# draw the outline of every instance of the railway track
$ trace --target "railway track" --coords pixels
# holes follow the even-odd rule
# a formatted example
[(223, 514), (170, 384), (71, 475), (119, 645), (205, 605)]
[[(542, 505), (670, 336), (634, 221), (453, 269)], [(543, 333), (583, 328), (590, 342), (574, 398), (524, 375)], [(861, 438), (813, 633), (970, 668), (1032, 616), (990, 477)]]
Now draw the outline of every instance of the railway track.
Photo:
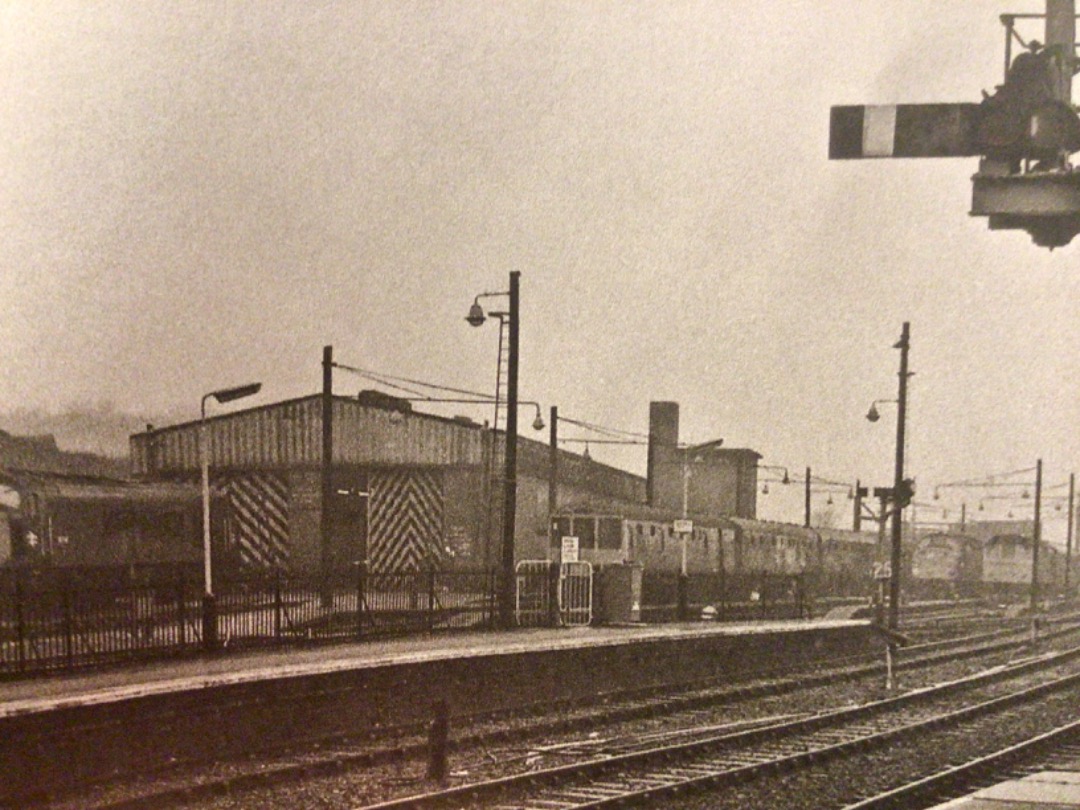
[[(997, 724), (1010, 724), (1010, 714), (1038, 711), (1038, 703), (1050, 695), (1080, 696), (1080, 675), (1077, 671), (1080, 648), (1051, 656), (1042, 656), (1016, 665), (890, 699), (752, 729), (654, 745), (642, 740), (619, 747), (609, 746), (584, 761), (370, 805), (367, 810), (393, 810), (475, 806), (512, 810), (585, 810), (659, 801), (693, 790), (729, 785), (782, 772), (787, 774), (815, 763), (873, 749), (943, 728), (968, 728), (973, 735), (988, 716)], [(956, 708), (958, 694), (975, 704)], [(1022, 685), (1003, 690), (1004, 682), (1020, 680)], [(1070, 671), (1051, 676), (1046, 673), (1062, 667)]]
[(1016, 779), (1045, 770), (1076, 770), (1080, 757), (1080, 720), (1065, 723), (1053, 729), (1017, 743), (1011, 744), (958, 765), (951, 766), (844, 806), (843, 810), (917, 810), (948, 801), (1009, 779)]
[[(513, 756), (517, 754), (489, 750), (503, 740), (519, 746), (526, 740), (593, 729), (607, 724), (663, 716), (670, 725), (670, 714), (682, 725), (701, 727), (701, 735), (717, 734), (716, 721), (700, 720), (698, 714), (708, 717), (709, 708), (783, 694), (876, 676), (883, 671), (883, 663), (862, 661), (831, 668), (818, 667), (816, 672), (802, 675), (772, 676), (750, 683), (733, 686), (702, 685), (699, 689), (673, 694), (647, 694), (590, 706), (554, 707), (555, 716), (481, 718), (457, 736), (453, 746), (460, 751), (481, 750), (494, 757)], [(330, 746), (304, 756), (273, 761), (262, 760), (212, 771), (186, 772), (176, 777), (153, 778), (132, 789), (121, 784), (119, 792), (104, 791), (91, 802), (85, 795), (77, 806), (105, 808), (150, 808), (177, 801), (307, 780), (322, 774), (377, 767), (395, 767), (387, 764), (423, 760), (428, 748), (425, 736), (397, 737), (358, 747)], [(902, 670), (933, 666), (961, 658), (1013, 654), (1026, 640), (1023, 633), (1015, 630), (913, 646), (905, 652)], [(579, 758), (589, 745), (556, 745), (547, 756)], [(1058, 630), (1045, 633), (1043, 638), (1064, 637), (1080, 628), (1070, 623), (1062, 623)], [(747, 730), (761, 721), (741, 720), (726, 730)], [(617, 743), (601, 739), (611, 747)]]

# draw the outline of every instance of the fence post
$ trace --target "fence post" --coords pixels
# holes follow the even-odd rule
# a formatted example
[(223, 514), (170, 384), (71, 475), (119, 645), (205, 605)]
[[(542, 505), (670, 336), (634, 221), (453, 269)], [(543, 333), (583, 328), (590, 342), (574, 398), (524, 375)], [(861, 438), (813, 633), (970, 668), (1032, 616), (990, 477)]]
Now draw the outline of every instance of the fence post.
[(449, 711), (448, 700), (441, 699), (434, 705), (434, 717), (429, 728), (429, 753), (428, 778), (441, 782), (446, 779), (448, 766)]
[(364, 614), (366, 607), (366, 589), (367, 567), (367, 559), (357, 561), (357, 608), (356, 633), (358, 638), (363, 637)]
[(72, 586), (70, 572), (65, 579), (65, 586), (63, 592), (64, 624), (64, 643), (66, 664), (69, 669), (73, 668), (74, 663), (72, 601)]
[(677, 582), (677, 617), (678, 621), (686, 621), (689, 613), (688, 598), (688, 585), (689, 579), (688, 575), (684, 573), (680, 573)]
[(177, 572), (176, 586), (177, 612), (179, 624), (179, 644), (182, 649), (187, 646), (186, 619), (186, 592), (184, 575), (182, 567)]
[(552, 561), (548, 570), (548, 592), (549, 624), (553, 627), (559, 627), (561, 624), (561, 579), (560, 575), (561, 571), (561, 563), (558, 561)]
[(18, 670), (23, 673), (26, 668), (26, 634), (24, 610), (24, 591), (22, 585), (22, 580), (17, 571), (15, 577), (16, 611), (17, 639), (18, 644), (17, 651)]
[(489, 599), (488, 622), (490, 628), (495, 626), (497, 612), (497, 601), (498, 595), (497, 588), (498, 576), (496, 570), (493, 568), (489, 570), (488, 595)]
[(218, 644), (217, 609), (216, 598), (213, 594), (204, 594), (202, 601), (202, 613), (203, 647), (206, 652), (213, 652), (217, 650)]
[(436, 621), (436, 577), (437, 573), (434, 565), (432, 565), (428, 572), (428, 604), (427, 627), (428, 632), (433, 632)]
[(281, 588), (281, 576), (280, 572), (275, 572), (274, 579), (274, 638), (277, 643), (281, 642), (282, 630), (282, 624), (283, 602)]

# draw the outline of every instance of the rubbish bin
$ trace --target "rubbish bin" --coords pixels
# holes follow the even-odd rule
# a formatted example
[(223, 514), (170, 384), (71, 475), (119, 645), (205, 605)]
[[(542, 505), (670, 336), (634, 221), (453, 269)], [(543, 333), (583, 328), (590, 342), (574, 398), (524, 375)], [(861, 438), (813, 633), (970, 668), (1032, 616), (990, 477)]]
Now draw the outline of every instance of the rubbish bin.
[(639, 622), (642, 590), (642, 566), (635, 564), (611, 564), (603, 567), (599, 572), (598, 578), (600, 610), (599, 619), (601, 623), (608, 624)]

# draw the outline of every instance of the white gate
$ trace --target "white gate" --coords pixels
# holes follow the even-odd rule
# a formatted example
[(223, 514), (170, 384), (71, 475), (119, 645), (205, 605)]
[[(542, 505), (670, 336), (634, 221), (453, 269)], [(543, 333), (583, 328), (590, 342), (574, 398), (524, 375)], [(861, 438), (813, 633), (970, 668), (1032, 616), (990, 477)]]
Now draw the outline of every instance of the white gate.
[[(551, 586), (551, 562), (546, 560), (524, 560), (516, 564), (516, 621), (519, 626), (550, 626), (553, 613)], [(592, 620), (592, 565), (587, 562), (569, 562), (560, 564), (557, 596), (560, 621), (563, 626), (588, 626)]]
[(564, 626), (586, 626), (592, 623), (592, 565), (587, 562), (567, 562), (561, 564), (559, 583), (560, 613), (561, 621)]

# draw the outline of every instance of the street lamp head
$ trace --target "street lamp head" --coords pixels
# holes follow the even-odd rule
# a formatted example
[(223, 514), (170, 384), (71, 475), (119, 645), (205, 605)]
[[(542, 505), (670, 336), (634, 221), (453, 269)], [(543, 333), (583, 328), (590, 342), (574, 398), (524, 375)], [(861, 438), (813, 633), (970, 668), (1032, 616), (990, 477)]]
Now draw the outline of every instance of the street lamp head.
[(218, 403), (226, 403), (253, 395), (257, 393), (261, 390), (261, 383), (256, 382), (232, 388), (219, 390), (211, 393), (210, 396), (215, 399)]
[(486, 316), (483, 309), (476, 299), (471, 306), (466, 321), (471, 325), (475, 327), (481, 326), (486, 320)]
[(533, 429), (537, 431), (543, 430), (545, 426), (545, 422), (539, 412), (538, 412), (532, 424)]
[(866, 415), (866, 419), (872, 423), (878, 421), (880, 418), (880, 414), (876, 408), (876, 404), (872, 404)]

